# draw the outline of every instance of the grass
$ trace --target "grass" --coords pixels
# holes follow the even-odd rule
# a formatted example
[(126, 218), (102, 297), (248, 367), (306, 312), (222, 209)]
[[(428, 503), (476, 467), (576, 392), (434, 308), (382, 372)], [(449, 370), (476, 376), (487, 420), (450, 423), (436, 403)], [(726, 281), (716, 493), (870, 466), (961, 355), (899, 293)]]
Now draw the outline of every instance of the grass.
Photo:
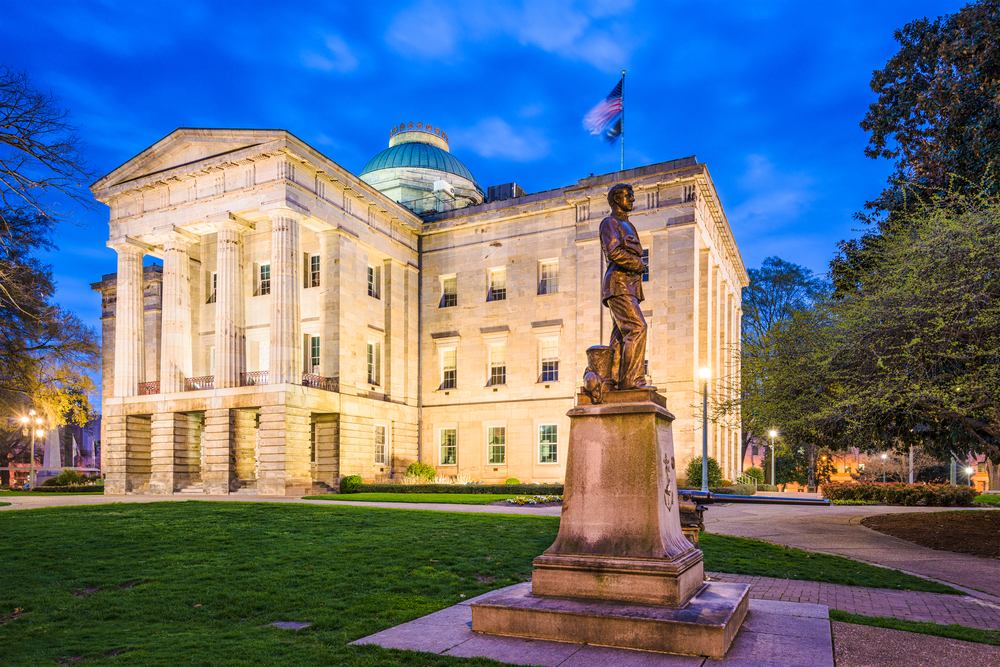
[(0, 502), (0, 506), (8, 506), (12, 504), (8, 502)]
[(700, 538), (705, 555), (704, 566), (707, 571), (812, 581), (858, 586), (955, 594), (962, 594), (953, 588), (894, 570), (870, 565), (838, 556), (808, 552), (801, 550), (751, 539), (702, 532)]
[(1000, 646), (1000, 632), (992, 630), (985, 630), (954, 624), (944, 625), (928, 622), (911, 621), (891, 618), (864, 616), (831, 609), (829, 613), (831, 620), (862, 625), (899, 630), (978, 643)]
[(485, 505), (517, 496), (515, 495), (487, 494), (451, 494), (429, 493), (353, 493), (349, 494), (319, 495), (307, 496), (303, 499), (316, 500), (378, 502), (409, 503), (439, 503), (452, 504)]
[(1000, 506), (1000, 494), (982, 494), (975, 497), (972, 502), (976, 503), (990, 505)]
[[(417, 667), (453, 665), (497, 665), (482, 659), (463, 660), (370, 647), (348, 647), (349, 642), (503, 586), (523, 581), (531, 574), (531, 559), (552, 544), (559, 526), (557, 517), (458, 513), (327, 505), (191, 501), (66, 507), (0, 512), (0, 560), (4, 565), (4, 584), (0, 589), (0, 651), (4, 664), (49, 664), (116, 655), (114, 661), (130, 665), (192, 664), (201, 665), (380, 665)], [(705, 569), (890, 587), (911, 582), (927, 587), (928, 582), (888, 570), (740, 538), (704, 534)], [(306, 621), (314, 626), (293, 633), (268, 626), (274, 621)]]
[(46, 496), (95, 495), (103, 495), (103, 489), (102, 491), (86, 492), (46, 492), (24, 491), (0, 491), (0, 498), (7, 497), (20, 497), (24, 496), (33, 497)]

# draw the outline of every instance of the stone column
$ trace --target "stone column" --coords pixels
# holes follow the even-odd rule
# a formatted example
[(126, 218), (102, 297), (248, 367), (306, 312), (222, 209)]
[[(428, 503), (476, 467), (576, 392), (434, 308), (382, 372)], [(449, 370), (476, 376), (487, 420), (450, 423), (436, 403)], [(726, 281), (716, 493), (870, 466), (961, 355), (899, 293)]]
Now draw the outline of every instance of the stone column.
[(302, 215), (290, 209), (280, 208), (268, 212), (272, 221), (271, 297), (269, 383), (274, 384), (290, 383), (301, 384), (302, 366), (302, 344), (300, 318), (301, 258), (299, 247), (299, 225)]
[(190, 263), (187, 248), (192, 241), (186, 234), (171, 232), (164, 237), (162, 318), (160, 383), (160, 393), (183, 392), (185, 379), (192, 375), (192, 360)]
[(201, 475), (205, 493), (212, 495), (228, 495), (236, 483), (235, 468), (236, 414), (236, 410), (226, 408), (206, 410), (203, 443), (203, 465)]
[(303, 495), (311, 490), (310, 455), (310, 431), (311, 419), (309, 410), (288, 405), (263, 405), (260, 411), (259, 473), (257, 479), (257, 495)]
[(230, 220), (218, 223), (217, 246), (217, 294), (216, 298), (214, 380), (214, 388), (240, 387), (241, 376), (246, 370), (246, 344), (243, 272), (243, 234), (247, 229), (246, 225)]
[(127, 239), (111, 246), (118, 254), (118, 268), (116, 290), (115, 362), (114, 397), (134, 396), (138, 394), (138, 385), (145, 381), (144, 362), (143, 258), (148, 249), (146, 245)]

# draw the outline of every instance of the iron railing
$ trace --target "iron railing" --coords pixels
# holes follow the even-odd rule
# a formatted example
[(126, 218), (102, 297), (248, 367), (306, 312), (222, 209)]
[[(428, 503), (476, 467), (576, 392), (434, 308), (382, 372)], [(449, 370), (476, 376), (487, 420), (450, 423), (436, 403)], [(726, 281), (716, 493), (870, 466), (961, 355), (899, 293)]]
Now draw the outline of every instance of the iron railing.
[(214, 389), (214, 375), (189, 378), (185, 379), (185, 391), (193, 391), (209, 389)]
[(269, 371), (254, 371), (252, 372), (241, 373), (240, 381), (242, 386), (247, 386), (266, 385), (269, 383), (268, 379)]
[(339, 392), (339, 378), (329, 378), (313, 374), (303, 373), (302, 378), (302, 382), (303, 386), (334, 392)]
[(138, 388), (138, 395), (142, 396), (160, 394), (160, 381), (154, 381), (150, 382), (139, 383)]

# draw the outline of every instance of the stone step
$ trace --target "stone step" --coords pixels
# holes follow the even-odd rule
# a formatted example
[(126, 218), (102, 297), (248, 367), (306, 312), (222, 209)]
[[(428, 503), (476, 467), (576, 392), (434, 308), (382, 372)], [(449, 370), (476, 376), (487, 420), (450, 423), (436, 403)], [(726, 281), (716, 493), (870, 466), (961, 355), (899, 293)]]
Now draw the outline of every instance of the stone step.
[(195, 485), (190, 485), (181, 489), (176, 493), (185, 494), (204, 494), (204, 487), (200, 484)]

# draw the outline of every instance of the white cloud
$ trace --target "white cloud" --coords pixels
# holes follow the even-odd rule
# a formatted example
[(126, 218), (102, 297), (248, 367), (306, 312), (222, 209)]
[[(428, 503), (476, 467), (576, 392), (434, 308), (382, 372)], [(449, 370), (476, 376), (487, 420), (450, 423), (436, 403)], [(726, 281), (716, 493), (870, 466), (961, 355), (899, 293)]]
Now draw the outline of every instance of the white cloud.
[(621, 20), (611, 18), (630, 10), (632, 1), (595, 0), (580, 2), (569, 0), (529, 0), (523, 3), (497, 0), (484, 6), (477, 3), (442, 0), (423, 0), (399, 13), (392, 20), (385, 39), (389, 46), (405, 56), (415, 56), (433, 59), (448, 59), (459, 53), (461, 41), (482, 41), (499, 37), (514, 39), (524, 46), (534, 47), (568, 60), (585, 62), (604, 70), (624, 67), (637, 41), (636, 32), (628, 30)]
[(325, 39), (326, 53), (307, 52), (302, 55), (303, 62), (308, 68), (324, 71), (333, 71), (341, 73), (347, 73), (357, 68), (358, 60), (344, 40), (339, 35), (327, 35)]
[(482, 157), (504, 159), (517, 162), (529, 162), (545, 157), (549, 152), (549, 143), (540, 131), (530, 128), (514, 128), (501, 118), (492, 117), (481, 120), (473, 127), (452, 132), (451, 141), (454, 145), (468, 148)]
[(734, 227), (739, 227), (741, 233), (765, 233), (799, 221), (800, 216), (816, 196), (812, 189), (813, 181), (808, 175), (801, 173), (780, 173), (766, 156), (751, 153), (746, 159), (746, 169), (740, 177), (739, 182), (741, 189), (749, 193), (749, 197), (731, 209), (728, 216)]

